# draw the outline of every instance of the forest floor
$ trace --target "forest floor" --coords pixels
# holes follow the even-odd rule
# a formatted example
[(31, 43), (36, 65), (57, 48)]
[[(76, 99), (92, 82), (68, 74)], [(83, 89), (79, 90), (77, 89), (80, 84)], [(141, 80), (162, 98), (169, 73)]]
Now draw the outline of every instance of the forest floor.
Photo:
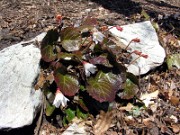
[[(23, 40), (28, 40), (47, 30), (52, 26), (56, 25), (55, 16), (57, 14), (63, 14), (65, 25), (71, 25), (84, 18), (90, 16), (97, 18), (101, 26), (102, 25), (120, 25), (131, 24), (135, 22), (139, 22), (144, 21), (141, 11), (143, 10), (150, 16), (150, 20), (158, 23), (160, 27), (159, 37), (163, 47), (166, 51), (166, 54), (170, 55), (176, 53), (180, 53), (180, 47), (179, 43), (180, 37), (180, 0), (104, 0), (7, 0), (0, 0), (1, 9), (0, 10), (0, 50)], [(180, 133), (180, 106), (179, 102), (180, 94), (180, 70), (176, 68), (169, 70), (165, 61), (163, 65), (138, 78), (140, 78), (140, 88), (139, 95), (146, 92), (151, 93), (158, 90), (158, 97), (154, 99), (155, 106), (142, 111), (141, 113), (129, 119), (129, 112), (126, 110), (121, 110), (120, 108), (127, 105), (129, 103), (133, 104), (134, 101), (126, 101), (126, 104), (118, 104), (115, 113), (115, 119), (113, 119), (110, 128), (104, 133), (107, 135), (132, 135), (136, 134), (145, 135), (155, 135), (166, 134), (168, 135)], [(51, 133), (59, 134), (66, 129), (44, 120), (41, 130), (46, 130), (47, 135)], [(26, 128), (26, 132), (30, 130), (34, 130), (34, 125)], [(23, 131), (18, 130), (17, 134), (24, 134)], [(3, 134), (13, 134), (13, 132), (3, 132)], [(94, 129), (92, 124), (89, 130)], [(32, 131), (26, 134), (31, 134), (34, 132)]]

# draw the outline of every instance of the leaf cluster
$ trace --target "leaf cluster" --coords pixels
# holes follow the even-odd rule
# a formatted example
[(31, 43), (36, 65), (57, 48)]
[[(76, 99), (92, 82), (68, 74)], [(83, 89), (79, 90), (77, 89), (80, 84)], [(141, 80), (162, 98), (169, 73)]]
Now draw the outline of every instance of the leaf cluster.
[[(91, 97), (101, 103), (104, 102), (111, 102), (115, 100), (116, 95), (119, 90), (124, 90), (125, 98), (129, 99), (133, 97), (135, 93), (134, 90), (135, 85), (137, 88), (138, 83), (137, 78), (133, 74), (127, 73), (124, 61), (128, 61), (125, 54), (128, 52), (117, 45), (115, 39), (109, 35), (108, 30), (101, 30), (96, 19), (94, 18), (87, 18), (77, 27), (71, 26), (67, 27), (63, 27), (63, 24), (55, 28), (48, 31), (41, 44), (41, 50), (42, 60), (46, 65), (42, 69), (53, 73), (55, 86), (60, 88), (61, 92), (66, 96), (70, 98), (74, 101), (75, 97), (78, 97), (78, 102), (75, 102), (83, 109), (87, 111), (87, 107), (84, 103), (87, 97), (83, 97), (81, 93), (86, 92)], [(94, 74), (90, 71), (90, 76), (87, 76), (86, 73), (85, 63), (93, 64), (96, 68)], [(94, 41), (93, 33), (100, 32), (104, 35), (102, 41), (97, 39), (98, 43)]]

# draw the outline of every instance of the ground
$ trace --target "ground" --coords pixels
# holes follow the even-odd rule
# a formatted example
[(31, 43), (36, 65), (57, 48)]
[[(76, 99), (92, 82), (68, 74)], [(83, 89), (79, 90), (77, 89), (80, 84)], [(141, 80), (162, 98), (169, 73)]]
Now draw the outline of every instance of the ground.
[[(23, 40), (27, 40), (32, 38), (44, 31), (47, 31), (52, 25), (56, 25), (55, 16), (57, 14), (62, 14), (66, 25), (70, 25), (87, 16), (96, 17), (100, 23), (100, 25), (119, 25), (130, 24), (130, 23), (143, 21), (141, 11), (144, 10), (150, 15), (150, 19), (158, 22), (162, 31), (159, 33), (160, 39), (167, 38), (166, 36), (161, 33), (165, 32), (169, 34), (165, 34), (172, 37), (174, 44), (169, 42), (161, 45), (165, 48), (167, 54), (178, 53), (180, 52), (180, 47), (176, 43), (180, 36), (180, 32), (179, 28), (180, 24), (180, 1), (178, 0), (126, 0), (53, 0), (4, 0), (0, 0), (1, 9), (0, 10), (0, 50), (13, 44)], [(140, 114), (140, 116), (134, 117), (131, 121), (127, 120), (127, 111), (120, 110), (121, 104), (117, 104), (117, 109), (114, 113), (116, 114), (115, 120), (112, 120), (112, 125), (105, 134), (111, 135), (124, 134), (130, 135), (135, 134), (168, 134), (179, 134), (179, 123), (178, 125), (175, 119), (179, 119), (180, 110), (179, 109), (180, 86), (179, 81), (180, 72), (178, 69), (168, 70), (165, 62), (164, 64), (145, 75), (140, 76), (140, 93), (146, 92), (150, 93), (158, 90), (160, 94), (157, 99), (155, 99), (158, 104), (155, 113), (150, 108)], [(52, 125), (46, 121), (45, 121), (40, 129), (46, 129), (49, 134), (50, 132), (59, 134), (64, 129)], [(28, 133), (33, 135), (34, 125), (22, 130), (16, 131), (16, 134), (23, 134), (24, 131), (31, 131)], [(3, 132), (3, 134), (13, 134), (13, 132)], [(133, 103), (133, 101), (127, 101), (127, 103)]]

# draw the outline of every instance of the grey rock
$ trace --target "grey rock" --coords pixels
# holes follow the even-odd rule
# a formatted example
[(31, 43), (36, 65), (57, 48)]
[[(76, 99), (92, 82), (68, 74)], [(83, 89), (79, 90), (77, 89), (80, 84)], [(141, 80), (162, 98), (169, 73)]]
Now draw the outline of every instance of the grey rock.
[[(23, 47), (22, 44), (26, 42), (22, 42), (17, 44), (16, 44), (4, 49), (0, 51), (0, 129), (9, 128), (14, 128), (23, 127), (23, 126), (32, 124), (33, 120), (38, 112), (42, 102), (42, 94), (40, 90), (35, 91), (33, 87), (35, 79), (38, 75), (40, 71), (39, 63), (41, 58), (40, 50), (32, 44)], [(39, 40), (40, 42), (45, 35), (45, 33), (44, 33), (39, 36), (29, 41)]]
[(133, 52), (135, 50), (142, 52), (142, 54), (148, 55), (148, 58), (146, 58), (140, 57), (140, 58), (136, 60), (136, 58), (140, 56), (133, 54), (132, 55), (132, 61), (137, 60), (133, 63), (129, 65), (128, 63), (126, 64), (128, 71), (129, 72), (133, 73), (135, 75), (139, 75), (146, 74), (149, 70), (153, 69), (158, 66), (159, 66), (163, 63), (166, 56), (164, 48), (160, 45), (157, 34), (150, 21), (146, 21), (144, 22), (132, 24), (122, 26), (123, 30), (122, 31), (118, 31), (114, 26), (112, 29), (110, 29), (111, 34), (118, 39), (120, 43), (122, 42), (126, 47), (130, 41), (135, 38), (139, 38), (140, 40), (140, 42), (138, 43), (132, 42), (129, 47), (129, 52)]

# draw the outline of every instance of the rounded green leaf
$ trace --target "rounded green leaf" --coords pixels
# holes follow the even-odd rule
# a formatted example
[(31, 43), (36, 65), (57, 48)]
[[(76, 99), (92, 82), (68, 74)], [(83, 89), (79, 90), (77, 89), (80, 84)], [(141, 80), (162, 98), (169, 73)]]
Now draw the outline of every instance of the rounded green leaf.
[(94, 98), (100, 102), (110, 101), (110, 102), (114, 100), (115, 99), (116, 91), (121, 88), (122, 80), (121, 76), (120, 75), (116, 75), (111, 73), (104, 73), (101, 71), (99, 71), (95, 78), (91, 78), (88, 80), (88, 84), (86, 88), (87, 88), (88, 93)]
[(61, 90), (63, 94), (69, 96), (73, 96), (78, 92), (79, 88), (79, 82), (77, 78), (77, 77), (74, 76), (66, 73), (67, 74), (63, 73), (64, 72), (60, 69), (58, 69), (55, 73), (54, 75), (55, 79), (55, 81), (57, 85)]
[(51, 116), (55, 109), (55, 106), (52, 105), (47, 102), (46, 110), (45, 114), (46, 112), (46, 116)]
[(48, 45), (43, 48), (41, 50), (42, 59), (47, 62), (50, 62), (56, 59), (56, 55), (53, 50), (54, 50), (54, 46), (50, 45)]
[(107, 67), (112, 67), (112, 66), (109, 62), (108, 57), (107, 59), (107, 54), (105, 53), (103, 54), (100, 55), (100, 56), (90, 59), (89, 62), (93, 64), (98, 64), (103, 65)]
[(80, 39), (80, 33), (76, 28), (72, 27), (68, 27), (64, 29), (63, 29), (61, 33), (61, 40), (62, 46), (66, 51), (70, 52), (74, 51), (78, 51), (80, 49), (81, 41), (80, 43), (81, 39), (80, 41), (81, 37)]
[(139, 90), (137, 85), (132, 82), (129, 78), (127, 78), (125, 84), (123, 92), (118, 95), (123, 99), (130, 99), (134, 97), (138, 91)]

